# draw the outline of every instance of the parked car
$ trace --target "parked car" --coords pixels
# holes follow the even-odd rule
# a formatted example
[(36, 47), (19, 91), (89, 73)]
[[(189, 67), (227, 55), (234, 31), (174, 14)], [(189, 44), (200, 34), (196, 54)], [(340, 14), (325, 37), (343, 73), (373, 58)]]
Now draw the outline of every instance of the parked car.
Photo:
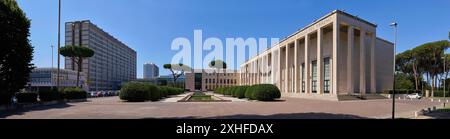
[(96, 97), (103, 97), (104, 95), (103, 91), (99, 91), (96, 93)]
[(406, 96), (406, 98), (411, 99), (420, 99), (423, 97), (417, 93), (413, 93), (415, 94), (410, 94)]

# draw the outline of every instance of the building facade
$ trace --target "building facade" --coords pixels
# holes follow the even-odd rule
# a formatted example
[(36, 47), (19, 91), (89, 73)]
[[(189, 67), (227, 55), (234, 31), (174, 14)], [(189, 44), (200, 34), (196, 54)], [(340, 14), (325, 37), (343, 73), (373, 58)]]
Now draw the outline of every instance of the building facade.
[(186, 89), (190, 91), (211, 91), (221, 87), (227, 87), (239, 85), (239, 73), (235, 70), (222, 70), (218, 73), (213, 71), (214, 70), (200, 69), (196, 69), (198, 70), (194, 70), (191, 72), (187, 72), (185, 76), (186, 80), (185, 85)]
[[(57, 86), (57, 68), (37, 68), (32, 70), (28, 84), (28, 89), (32, 91), (46, 90), (50, 90), (52, 88), (56, 88)], [(62, 69), (60, 69), (60, 86), (64, 88), (65, 87), (76, 87), (77, 82), (77, 71)], [(80, 77), (79, 86), (87, 91), (86, 76), (83, 72), (80, 72)]]
[(330, 13), (302, 29), (287, 37), (271, 48), (245, 62), (240, 68), (241, 76), (240, 74), (241, 85), (249, 85), (266, 83), (276, 85), (281, 91), (283, 96), (338, 100), (339, 96), (344, 95), (362, 95), (375, 94), (393, 88), (393, 66), (394, 48), (392, 43), (376, 37), (376, 31), (377, 25), (342, 11), (337, 10)]
[[(122, 83), (136, 79), (136, 51), (135, 51), (94, 24), (87, 20), (82, 21), (68, 22), (65, 25), (65, 45), (72, 45), (86, 47), (93, 49), (95, 53), (93, 57), (88, 58), (83, 61), (82, 71), (86, 73), (87, 84), (90, 91), (105, 90), (114, 90), (119, 89)], [(77, 66), (71, 59), (66, 57), (65, 60), (65, 69), (77, 70)]]
[(156, 64), (152, 63), (145, 63), (143, 66), (143, 78), (146, 79), (151, 79), (155, 78), (159, 76), (159, 68)]

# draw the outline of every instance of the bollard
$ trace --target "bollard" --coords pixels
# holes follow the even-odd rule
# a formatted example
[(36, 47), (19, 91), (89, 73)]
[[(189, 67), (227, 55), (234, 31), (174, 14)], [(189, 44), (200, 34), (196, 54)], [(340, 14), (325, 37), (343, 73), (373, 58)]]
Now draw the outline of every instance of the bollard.
[(415, 113), (415, 118), (419, 117), (419, 112), (417, 110)]
[(438, 101), (439, 102), (441, 102), (440, 98)]
[(431, 103), (432, 102), (435, 100), (431, 99)]
[(436, 106), (433, 106), (433, 111), (436, 111)]

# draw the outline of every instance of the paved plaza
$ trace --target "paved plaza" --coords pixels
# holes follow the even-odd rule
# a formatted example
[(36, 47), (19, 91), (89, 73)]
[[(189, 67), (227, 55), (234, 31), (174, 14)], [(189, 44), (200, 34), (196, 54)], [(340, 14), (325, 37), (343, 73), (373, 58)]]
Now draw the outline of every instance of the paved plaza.
[[(157, 102), (143, 102), (137, 103), (123, 102), (117, 97), (94, 98), (90, 99), (86, 102), (59, 104), (24, 109), (20, 110), (0, 112), (0, 118), (13, 119), (130, 119), (175, 118), (200, 118), (223, 119), (245, 119), (249, 118), (256, 119), (355, 119), (378, 118), (390, 118), (392, 102), (388, 99), (380, 100), (345, 101), (341, 102), (320, 100), (312, 100), (296, 98), (283, 98), (279, 101), (271, 102), (240, 101), (226, 102), (175, 102), (176, 99), (186, 96), (182, 95), (177, 97)], [(397, 100), (397, 117), (414, 118), (414, 111), (439, 105), (439, 102), (432, 102), (426, 99), (421, 100)]]

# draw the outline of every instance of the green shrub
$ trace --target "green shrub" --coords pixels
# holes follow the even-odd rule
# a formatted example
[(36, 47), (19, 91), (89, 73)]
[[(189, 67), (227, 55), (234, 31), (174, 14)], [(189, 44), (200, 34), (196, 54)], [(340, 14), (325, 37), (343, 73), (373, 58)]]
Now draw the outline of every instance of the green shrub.
[(159, 86), (159, 90), (161, 95), (161, 97), (166, 98), (168, 95), (168, 91), (167, 87), (163, 86)]
[(162, 96), (161, 95), (158, 87), (154, 85), (150, 84), (146, 84), (146, 89), (147, 87), (149, 94), (150, 92), (150, 100), (152, 101), (156, 101), (162, 98)]
[(39, 91), (39, 97), (40, 101), (47, 102), (49, 101), (60, 100), (62, 97), (59, 91), (55, 89), (53, 90), (45, 90)]
[(253, 96), (254, 89), (252, 89), (256, 86), (254, 85), (252, 86), (247, 87), (247, 88), (244, 94), (245, 98), (247, 98), (251, 100), (253, 99), (252, 95)]
[(120, 99), (132, 102), (141, 102), (146, 101), (151, 99), (151, 93), (150, 93), (148, 88), (147, 87), (147, 83), (143, 83), (132, 82), (125, 84), (121, 89), (119, 95), (119, 97)]
[(167, 87), (168, 93), (170, 95), (178, 95), (182, 93), (182, 89), (175, 88), (171, 87)]
[(33, 103), (37, 102), (37, 98), (38, 94), (36, 93), (17, 93), (16, 96), (18, 103)]
[[(281, 97), (281, 93), (279, 89), (275, 85), (269, 84), (259, 84), (261, 85), (256, 85), (251, 87), (251, 99), (255, 100), (264, 101), (271, 101), (273, 100)], [(249, 90), (248, 88), (247, 90)], [(247, 94), (247, 91), (246, 92)]]
[(223, 91), (223, 95), (231, 95), (231, 91), (233, 89), (230, 87), (225, 87)]
[(65, 88), (62, 94), (63, 98), (70, 100), (77, 99), (86, 99), (87, 97), (87, 92), (80, 88)]
[(245, 98), (245, 93), (247, 89), (249, 86), (240, 86), (236, 87), (233, 91), (233, 97), (236, 97), (240, 99), (243, 98)]
[(218, 94), (223, 94), (223, 92), (224, 88), (222, 87), (218, 87), (220, 88), (216, 88), (214, 92)]

